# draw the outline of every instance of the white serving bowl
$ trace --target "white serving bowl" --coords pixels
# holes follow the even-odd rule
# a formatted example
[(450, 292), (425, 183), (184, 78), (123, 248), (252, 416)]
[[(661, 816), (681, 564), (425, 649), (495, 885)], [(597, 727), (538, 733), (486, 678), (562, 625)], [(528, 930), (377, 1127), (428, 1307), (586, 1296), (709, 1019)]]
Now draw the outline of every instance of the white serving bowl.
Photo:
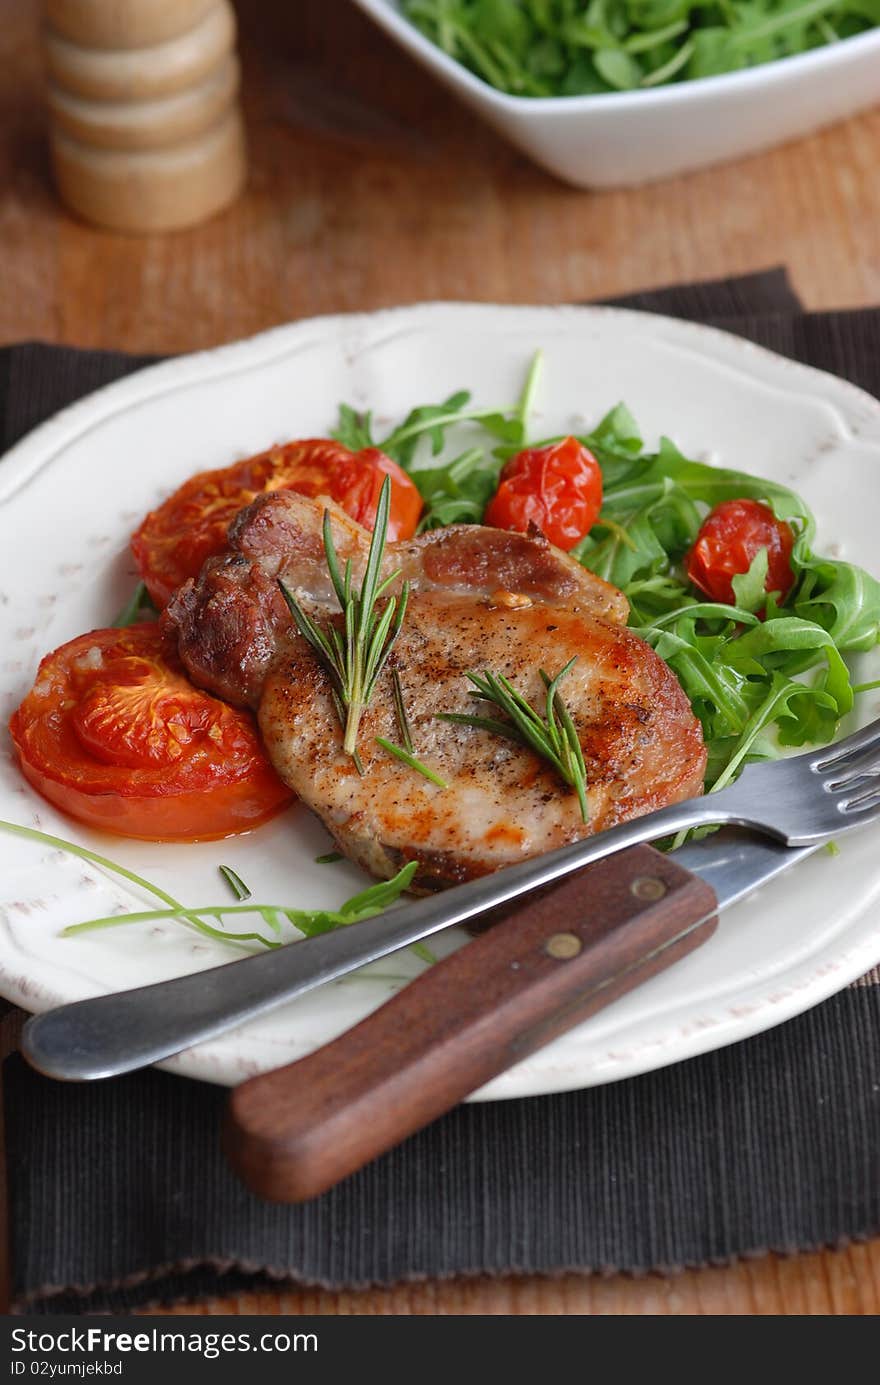
[(880, 101), (880, 29), (800, 55), (735, 73), (641, 91), (552, 98), (515, 97), (496, 90), (449, 57), (403, 17), (395, 0), (354, 0), (359, 7), (496, 130), (545, 169), (576, 186), (597, 188), (626, 186), (657, 180), (761, 150), (827, 125)]

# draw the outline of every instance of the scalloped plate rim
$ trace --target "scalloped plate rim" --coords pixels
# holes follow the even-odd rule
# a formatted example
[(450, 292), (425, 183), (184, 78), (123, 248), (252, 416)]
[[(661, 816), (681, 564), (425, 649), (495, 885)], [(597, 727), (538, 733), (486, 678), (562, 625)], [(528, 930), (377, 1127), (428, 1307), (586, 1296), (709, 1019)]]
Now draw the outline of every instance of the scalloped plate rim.
[[(707, 346), (714, 365), (735, 371), (744, 382), (755, 384), (764, 372), (773, 380), (760, 382), (790, 399), (820, 400), (834, 413), (843, 437), (880, 455), (880, 403), (857, 386), (716, 327), (627, 308), (568, 305), (508, 305), (452, 302), (417, 303), (353, 314), (339, 314), (283, 324), (235, 342), (153, 363), (72, 403), (28, 433), (6, 453), (0, 473), (0, 517), (27, 484), (60, 459), (65, 449), (94, 427), (131, 408), (199, 383), (255, 371), (302, 351), (342, 329), (372, 331), (387, 324), (393, 337), (407, 331), (420, 331), (445, 315), (526, 317), (535, 314), (562, 322), (592, 321), (600, 332), (602, 321), (626, 325), (684, 351)], [(748, 1020), (729, 1018), (684, 1039), (680, 1031), (645, 1042), (618, 1062), (608, 1056), (559, 1060), (556, 1045), (544, 1050), (493, 1081), (470, 1099), (497, 1099), (559, 1091), (627, 1077), (737, 1040), (787, 1019), (832, 994), (880, 960), (880, 924), (875, 934), (837, 956), (831, 970), (825, 961), (816, 974)], [(170, 1070), (216, 1082), (238, 1081), (251, 1069), (238, 1067), (209, 1043), (161, 1065)], [(28, 1009), (43, 1009), (65, 998), (52, 991), (34, 992), (34, 977), (15, 976), (7, 967), (0, 943), (0, 992)]]

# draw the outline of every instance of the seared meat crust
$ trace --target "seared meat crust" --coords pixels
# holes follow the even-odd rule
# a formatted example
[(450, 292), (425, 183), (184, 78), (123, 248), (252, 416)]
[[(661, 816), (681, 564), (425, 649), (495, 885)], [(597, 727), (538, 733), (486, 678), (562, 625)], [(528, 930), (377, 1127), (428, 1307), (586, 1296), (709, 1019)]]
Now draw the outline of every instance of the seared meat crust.
[[(309, 614), (322, 618), (339, 612), (326, 564), (322, 536), (323, 510), (332, 514), (334, 542), (342, 565), (351, 558), (355, 584), (361, 581), (369, 546), (369, 534), (330, 500), (317, 502), (283, 490), (262, 495), (236, 517), (229, 529), (229, 553), (207, 560), (198, 579), (186, 582), (170, 601), (162, 619), (194, 681), (234, 704), (257, 706), (266, 676), (291, 628), (291, 618), (276, 581), (281, 576)], [(629, 606), (619, 590), (595, 576), (542, 539), (473, 525), (456, 525), (388, 546), (382, 574), (400, 571), (414, 594), (435, 590), (449, 594), (457, 592), (481, 602), (506, 592), (625, 624)]]
[[(187, 583), (169, 605), (165, 621), (194, 680), (233, 701), (257, 706), (263, 738), (280, 777), (321, 817), (343, 851), (376, 876), (388, 877), (407, 861), (418, 860), (417, 886), (437, 889), (565, 844), (607, 826), (701, 792), (706, 754), (699, 725), (674, 674), (644, 642), (624, 627), (628, 607), (623, 595), (539, 538), (471, 526), (455, 526), (388, 547), (385, 566), (410, 580), (411, 594), (404, 626), (360, 726), (359, 747), (364, 777), (346, 756), (326, 677), (307, 643), (295, 631), (276, 583), (280, 574), (311, 613), (325, 619), (339, 612), (326, 570), (320, 532), (323, 505), (286, 492), (262, 497), (240, 515), (230, 529), (230, 554), (208, 562), (197, 583)], [(521, 745), (483, 730), (437, 720), (437, 713), (481, 710), (469, 694), (468, 669), (502, 672), (536, 707), (544, 704), (540, 668), (553, 675), (574, 655), (577, 661), (561, 688), (583, 744), (591, 821), (583, 824), (576, 796), (544, 761)], [(391, 668), (400, 676), (417, 756), (448, 783), (442, 790), (380, 749), (376, 736), (401, 743), (391, 691)], [(356, 579), (363, 569), (370, 536), (340, 511), (329, 506), (340, 559), (351, 557)]]

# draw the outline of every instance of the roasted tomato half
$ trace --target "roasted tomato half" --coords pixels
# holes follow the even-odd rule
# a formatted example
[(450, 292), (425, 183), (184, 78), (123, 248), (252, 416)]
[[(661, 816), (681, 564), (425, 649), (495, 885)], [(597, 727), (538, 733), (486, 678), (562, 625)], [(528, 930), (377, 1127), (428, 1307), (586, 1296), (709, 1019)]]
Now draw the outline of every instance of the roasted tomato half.
[(766, 547), (768, 555), (768, 568), (764, 591), (781, 593), (780, 600), (784, 601), (795, 582), (790, 560), (794, 542), (794, 534), (789, 524), (777, 518), (766, 504), (752, 499), (742, 498), (722, 502), (713, 509), (702, 524), (696, 540), (685, 561), (687, 575), (692, 584), (715, 601), (736, 605), (732, 578), (747, 573), (760, 550)]
[(42, 659), (34, 686), (11, 718), (10, 731), (26, 778), (48, 801), (82, 822), (123, 836), (170, 841), (211, 840), (250, 830), (283, 808), (293, 796), (271, 768), (250, 714), (233, 708), (189, 683), (176, 659), (165, 651), (155, 622), (122, 629), (102, 629), (78, 637)]
[(423, 507), (420, 495), (407, 473), (375, 447), (355, 452), (332, 440), (312, 439), (287, 443), (225, 468), (199, 473), (186, 482), (157, 509), (149, 513), (132, 538), (131, 546), (139, 570), (154, 603), (163, 609), (175, 589), (188, 578), (198, 576), (205, 559), (225, 550), (228, 525), (237, 513), (263, 492), (286, 489), (311, 497), (328, 496), (368, 530), (373, 528), (381, 488), (386, 475), (391, 477), (391, 504), (387, 535), (389, 542), (413, 536)]
[(573, 436), (556, 443), (522, 451), (509, 460), (502, 471), (498, 488), (485, 513), (484, 522), (489, 526), (525, 532), (532, 523), (558, 548), (568, 551), (586, 536), (598, 517), (602, 502), (602, 475), (598, 462), (591, 452)]

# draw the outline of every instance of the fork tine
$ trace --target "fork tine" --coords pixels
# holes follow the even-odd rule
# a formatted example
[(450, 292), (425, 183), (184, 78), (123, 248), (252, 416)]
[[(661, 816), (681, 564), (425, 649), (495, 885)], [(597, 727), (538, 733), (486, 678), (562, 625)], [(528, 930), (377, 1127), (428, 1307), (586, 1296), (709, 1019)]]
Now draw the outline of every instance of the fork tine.
[(867, 817), (880, 811), (880, 785), (875, 783), (873, 787), (858, 793), (853, 797), (838, 802), (838, 807), (842, 814), (848, 817), (856, 816)]
[(824, 774), (825, 788), (834, 791), (844, 787), (863, 776), (868, 777), (880, 771), (880, 742), (858, 751), (851, 752), (839, 766), (834, 766)]
[(876, 747), (880, 747), (880, 719), (874, 721), (830, 747), (811, 760), (811, 768), (823, 773), (833, 769), (847, 767), (852, 757), (864, 751), (869, 751)]
[(848, 793), (853, 794), (872, 787), (880, 787), (880, 765), (872, 772), (856, 773), (831, 782), (826, 782), (824, 786), (827, 791), (836, 794)]

